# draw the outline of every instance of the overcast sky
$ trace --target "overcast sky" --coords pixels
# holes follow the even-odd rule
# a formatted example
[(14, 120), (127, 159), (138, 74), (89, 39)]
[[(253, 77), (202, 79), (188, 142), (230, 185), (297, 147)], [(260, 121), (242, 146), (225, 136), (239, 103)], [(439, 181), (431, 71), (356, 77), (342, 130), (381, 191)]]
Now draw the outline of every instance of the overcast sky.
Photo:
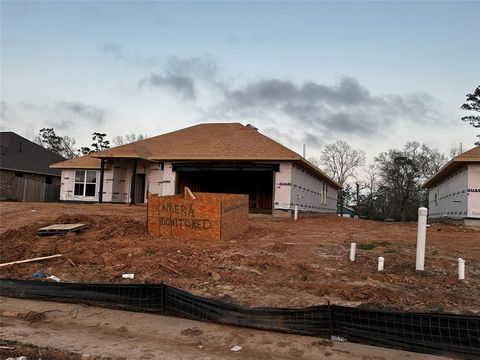
[(318, 155), (323, 144), (340, 139), (366, 151), (369, 159), (381, 152), (414, 140), (425, 143), (447, 153), (452, 145), (463, 143), (464, 149), (472, 148), (476, 139), (474, 128), (459, 120), (465, 113), (459, 109), (467, 94), (480, 84), (480, 2), (244, 2), (137, 2), (87, 1), (39, 2), (1, 1), (1, 130), (14, 131), (32, 140), (41, 127), (54, 127), (58, 134), (76, 137), (78, 146), (89, 146), (92, 131), (102, 131), (111, 137), (132, 132), (156, 135), (203, 122), (239, 122), (253, 124), (262, 132), (301, 154), (303, 142), (307, 144), (307, 157)]

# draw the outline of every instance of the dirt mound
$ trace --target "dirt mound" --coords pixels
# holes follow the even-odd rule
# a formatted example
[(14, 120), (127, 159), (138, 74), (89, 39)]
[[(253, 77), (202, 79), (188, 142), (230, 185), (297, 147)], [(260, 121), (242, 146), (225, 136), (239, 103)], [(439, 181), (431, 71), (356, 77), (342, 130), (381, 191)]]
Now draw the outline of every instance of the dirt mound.
[[(130, 208), (98, 205), (72, 206), (66, 215), (65, 204), (57, 204), (62, 211), (54, 212), (51, 204), (47, 215), (36, 205), (37, 211), (22, 222), (18, 219), (25, 213), (24, 204), (18, 204), (18, 218), (1, 234), (0, 253), (1, 262), (5, 262), (60, 253), (62, 257), (39, 262), (22, 264), (0, 268), (0, 276), (6, 278), (34, 279), (33, 274), (41, 270), (66, 282), (153, 283), (163, 282), (197, 294), (250, 306), (267, 306), (300, 307), (331, 302), (336, 304), (359, 305), (378, 308), (458, 312), (480, 312), (480, 232), (455, 226), (435, 225), (427, 230), (426, 271), (418, 275), (414, 270), (415, 256), (416, 223), (386, 223), (325, 216), (304, 218), (294, 222), (290, 219), (251, 218), (248, 231), (238, 238), (226, 242), (188, 241), (172, 238), (154, 238), (146, 233), (145, 208), (135, 207)], [(36, 237), (36, 230), (40, 227), (56, 223), (77, 223), (88, 223), (90, 228), (77, 234), (68, 232), (65, 236)], [(466, 281), (457, 281), (456, 262), (457, 257), (466, 258)], [(351, 241), (358, 243), (356, 260), (353, 264), (348, 258)], [(378, 256), (385, 257), (385, 272), (376, 272)], [(134, 279), (122, 279), (122, 273), (135, 273)], [(15, 205), (9, 206), (10, 219), (14, 219)]]

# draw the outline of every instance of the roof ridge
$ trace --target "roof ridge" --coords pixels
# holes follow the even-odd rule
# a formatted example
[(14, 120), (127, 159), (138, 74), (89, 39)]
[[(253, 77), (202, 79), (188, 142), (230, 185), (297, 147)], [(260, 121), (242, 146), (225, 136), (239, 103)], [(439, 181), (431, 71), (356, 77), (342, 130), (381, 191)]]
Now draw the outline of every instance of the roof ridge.
[(421, 186), (425, 188), (428, 188), (441, 181), (445, 177), (455, 170), (462, 163), (471, 163), (480, 162), (480, 145), (479, 145), (460, 154), (454, 157), (445, 164)]
[(480, 145), (478, 145), (458, 155), (451, 160), (455, 160), (458, 159), (462, 160), (463, 158), (472, 156), (475, 157), (479, 157), (480, 159)]

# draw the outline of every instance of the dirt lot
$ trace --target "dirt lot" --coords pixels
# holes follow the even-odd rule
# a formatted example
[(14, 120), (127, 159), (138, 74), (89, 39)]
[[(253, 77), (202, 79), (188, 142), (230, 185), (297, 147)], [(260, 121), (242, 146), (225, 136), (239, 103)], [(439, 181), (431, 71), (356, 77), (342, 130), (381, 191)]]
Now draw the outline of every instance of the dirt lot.
[[(271, 332), (238, 327), (234, 327), (163, 316), (106, 309), (84, 305), (5, 298), (0, 299), (0, 359), (16, 356), (26, 355), (29, 360), (37, 359), (60, 360), (115, 360), (138, 359), (214, 360), (250, 359), (254, 360), (285, 359), (300, 359), (309, 360), (320, 359), (349, 360), (438, 360), (446, 358), (345, 342), (339, 342), (321, 338)], [(237, 352), (229, 350), (235, 346), (240, 346), (241, 350)], [(37, 344), (31, 347), (18, 341)]]
[[(0, 276), (4, 278), (32, 279), (33, 274), (43, 268), (47, 274), (58, 276), (65, 282), (154, 283), (164, 282), (194, 293), (248, 306), (269, 306), (298, 307), (331, 302), (337, 304), (359, 305), (381, 308), (462, 313), (480, 313), (480, 230), (444, 225), (434, 225), (427, 230), (426, 271), (420, 275), (415, 274), (416, 223), (385, 223), (325, 216), (302, 218), (298, 220), (256, 217), (250, 219), (248, 232), (238, 238), (225, 242), (185, 241), (178, 239), (162, 239), (151, 237), (146, 233), (146, 206), (103, 205), (7, 203), (0, 203), (1, 226), (0, 262), (4, 262), (62, 253), (65, 257), (44, 261), (1, 268)], [(88, 222), (91, 229), (77, 235), (69, 234), (63, 237), (37, 237), (34, 232), (40, 227), (55, 223)], [(457, 281), (457, 257), (466, 258), (466, 281)], [(351, 241), (357, 241), (357, 250), (357, 261), (350, 263), (348, 256)], [(377, 256), (385, 256), (385, 272), (376, 272)], [(120, 275), (131, 272), (135, 274), (135, 280), (123, 280)]]

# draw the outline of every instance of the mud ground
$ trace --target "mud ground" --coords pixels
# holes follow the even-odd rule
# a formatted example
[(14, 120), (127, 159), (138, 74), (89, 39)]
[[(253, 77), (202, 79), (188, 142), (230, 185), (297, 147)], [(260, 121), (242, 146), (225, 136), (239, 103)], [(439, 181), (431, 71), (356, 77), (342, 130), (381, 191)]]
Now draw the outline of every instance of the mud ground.
[[(98, 360), (153, 359), (197, 360), (246, 359), (259, 360), (280, 359), (393, 360), (407, 359), (412, 360), (423, 360), (446, 359), (437, 356), (407, 352), (306, 336), (301, 336), (213, 324), (163, 316), (106, 309), (90, 306), (0, 297), (0, 339), (0, 344), (11, 349), (0, 349), (0, 358), (5, 359), (12, 356), (26, 355), (29, 360), (38, 359), (64, 360), (69, 359)], [(238, 345), (242, 349), (236, 352), (229, 350)]]
[[(41, 262), (21, 264), (0, 268), (0, 278), (33, 279), (32, 275), (41, 269), (65, 282), (156, 283), (163, 282), (197, 294), (247, 306), (300, 307), (327, 303), (389, 309), (476, 314), (480, 313), (480, 231), (451, 225), (432, 225), (427, 231), (425, 271), (421, 274), (415, 274), (416, 223), (390, 223), (325, 216), (301, 218), (297, 221), (267, 217), (252, 217), (249, 221), (249, 230), (240, 237), (223, 242), (150, 237), (146, 232), (146, 207), (104, 204), (11, 203), (3, 202), (0, 206), (0, 263), (61, 253), (63, 257)], [(36, 237), (35, 232), (39, 228), (52, 223), (87, 222), (91, 228), (81, 233), (49, 237)], [(466, 281), (457, 280), (457, 257), (466, 259)], [(357, 257), (354, 263), (348, 261), (350, 242), (357, 242)], [(376, 269), (378, 256), (385, 257), (385, 272), (378, 273)], [(135, 273), (134, 280), (122, 280), (122, 273)]]

